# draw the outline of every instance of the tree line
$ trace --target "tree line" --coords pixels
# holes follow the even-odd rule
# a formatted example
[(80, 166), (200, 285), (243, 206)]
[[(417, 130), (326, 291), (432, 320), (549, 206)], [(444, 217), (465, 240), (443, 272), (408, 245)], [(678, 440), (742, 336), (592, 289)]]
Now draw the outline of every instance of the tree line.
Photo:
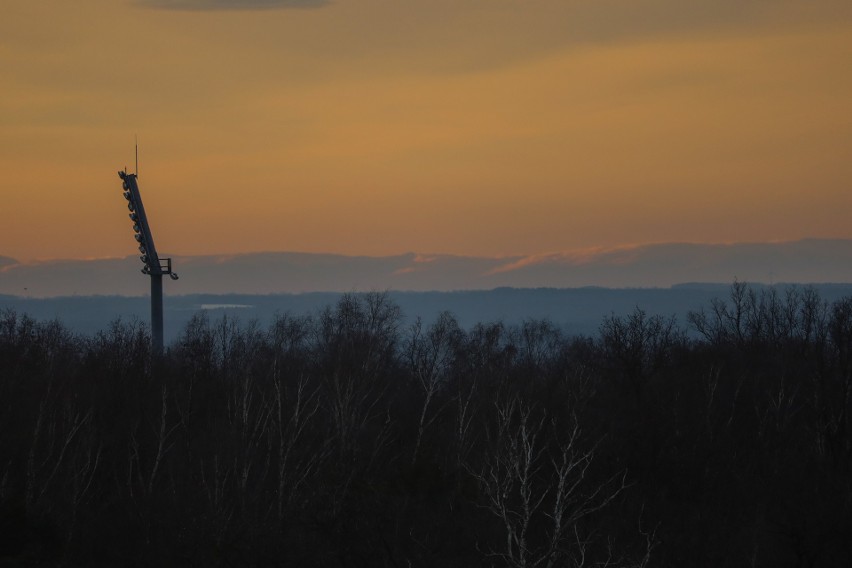
[(10, 310), (0, 312), (0, 565), (85, 566), (509, 566), (513, 567), (850, 566), (852, 550), (852, 297), (829, 304), (810, 288), (755, 288), (735, 281), (729, 294), (690, 314), (684, 323), (637, 309), (629, 315), (605, 317), (595, 337), (567, 336), (548, 320), (529, 320), (515, 326), (493, 321), (462, 330), (452, 313), (407, 325), (386, 293), (349, 294), (314, 315), (277, 314), (269, 327), (197, 313), (162, 358), (151, 357), (149, 330), (137, 321), (119, 321), (93, 336), (77, 336), (57, 321), (36, 321)]

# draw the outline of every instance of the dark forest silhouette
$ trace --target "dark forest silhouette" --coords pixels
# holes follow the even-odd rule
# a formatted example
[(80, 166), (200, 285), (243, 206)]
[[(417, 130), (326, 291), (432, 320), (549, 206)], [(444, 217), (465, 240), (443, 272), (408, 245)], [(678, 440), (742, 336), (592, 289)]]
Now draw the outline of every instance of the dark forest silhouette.
[(7, 309), (0, 320), (0, 565), (181, 566), (850, 566), (852, 550), (852, 297), (828, 304), (811, 288), (753, 288), (737, 281), (728, 295), (689, 315), (686, 324), (641, 311), (605, 318), (595, 337), (567, 337), (545, 319), (514, 326), (488, 322), (463, 330), (448, 312), (430, 324), (403, 325), (399, 309), (386, 294), (347, 295), (315, 316), (278, 315), (269, 327), (197, 314), (161, 360), (152, 360), (147, 327), (121, 320), (92, 337), (75, 335), (56, 321), (39, 322)]

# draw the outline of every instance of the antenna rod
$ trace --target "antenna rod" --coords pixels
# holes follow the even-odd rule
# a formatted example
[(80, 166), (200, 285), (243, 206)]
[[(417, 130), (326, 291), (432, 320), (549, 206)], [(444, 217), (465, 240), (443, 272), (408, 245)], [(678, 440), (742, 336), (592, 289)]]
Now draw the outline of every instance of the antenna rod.
[(138, 137), (134, 134), (135, 140), (135, 172), (137, 179), (138, 177)]

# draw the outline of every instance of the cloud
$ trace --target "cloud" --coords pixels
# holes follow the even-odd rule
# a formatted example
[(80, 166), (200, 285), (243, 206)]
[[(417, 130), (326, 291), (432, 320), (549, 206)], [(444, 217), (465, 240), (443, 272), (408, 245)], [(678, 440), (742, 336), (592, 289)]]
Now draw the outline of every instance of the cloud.
[(145, 7), (158, 9), (188, 11), (260, 10), (285, 9), (307, 9), (320, 8), (329, 4), (331, 0), (137, 0), (136, 4)]
[(623, 245), (614, 247), (593, 247), (561, 252), (530, 255), (496, 267), (485, 274), (489, 276), (521, 270), (536, 266), (549, 265), (578, 266), (595, 263), (614, 264), (627, 264), (635, 259), (637, 253), (653, 245)]

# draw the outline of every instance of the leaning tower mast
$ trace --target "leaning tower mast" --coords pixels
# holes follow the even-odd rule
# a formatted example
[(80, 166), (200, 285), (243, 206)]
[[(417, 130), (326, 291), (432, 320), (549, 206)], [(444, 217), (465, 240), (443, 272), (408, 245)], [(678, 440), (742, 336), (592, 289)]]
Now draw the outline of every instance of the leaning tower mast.
[(138, 175), (138, 159), (136, 173), (131, 174), (121, 170), (117, 173), (122, 180), (122, 187), (128, 204), (129, 216), (132, 222), (138, 249), (141, 254), (140, 259), (143, 263), (142, 273), (151, 277), (151, 327), (152, 351), (157, 357), (163, 354), (163, 276), (167, 275), (174, 280), (178, 280), (178, 275), (172, 271), (172, 265), (171, 258), (159, 258), (142, 201), (137, 181)]

